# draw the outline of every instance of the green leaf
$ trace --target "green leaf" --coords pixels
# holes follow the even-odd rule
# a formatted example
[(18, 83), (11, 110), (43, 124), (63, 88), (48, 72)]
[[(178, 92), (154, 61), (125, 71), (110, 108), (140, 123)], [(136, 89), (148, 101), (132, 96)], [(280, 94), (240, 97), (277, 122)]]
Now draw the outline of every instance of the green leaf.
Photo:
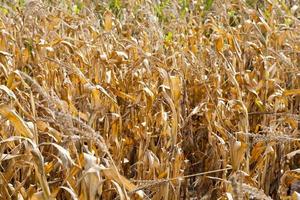
[(165, 41), (169, 43), (172, 42), (173, 38), (173, 36), (172, 32), (168, 32), (165, 37)]
[(210, 10), (212, 6), (213, 2), (213, 0), (206, 0), (205, 3), (205, 10)]
[(1, 12), (5, 15), (7, 15), (9, 12), (9, 10), (2, 6), (0, 6), (0, 12)]
[(119, 16), (122, 6), (121, 1), (119, 0), (111, 0), (109, 3), (109, 7), (112, 12), (117, 16)]
[(75, 4), (73, 7), (73, 11), (75, 14), (79, 14), (80, 10), (78, 6)]

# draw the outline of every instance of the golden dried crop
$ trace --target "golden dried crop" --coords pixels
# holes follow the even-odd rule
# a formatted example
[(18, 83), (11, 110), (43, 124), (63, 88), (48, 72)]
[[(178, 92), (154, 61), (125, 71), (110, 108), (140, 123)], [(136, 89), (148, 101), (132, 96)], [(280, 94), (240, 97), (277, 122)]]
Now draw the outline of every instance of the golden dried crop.
[(300, 199), (300, 144), (299, 140), (300, 100), (300, 10), (298, 1), (268, 1), (174, 0), (141, 0), (137, 1), (113, 0), (96, 1), (92, 0), (65, 1), (41, 0), (9, 0), (0, 3), (0, 199), (46, 199), (74, 199), (85, 200), (108, 199), (154, 199)]

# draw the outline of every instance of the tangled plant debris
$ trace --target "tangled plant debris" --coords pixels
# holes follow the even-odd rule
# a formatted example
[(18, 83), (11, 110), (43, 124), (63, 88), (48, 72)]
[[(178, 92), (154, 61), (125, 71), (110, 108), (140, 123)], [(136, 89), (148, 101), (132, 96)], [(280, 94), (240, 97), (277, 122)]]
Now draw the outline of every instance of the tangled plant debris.
[(300, 199), (300, 144), (299, 140), (300, 82), (300, 11), (298, 1), (289, 0), (283, 1), (270, 0), (262, 1), (179, 0), (169, 1), (140, 0), (136, 1), (111, 0), (101, 1), (88, 0), (66, 1), (13, 0), (0, 2), (0, 199), (77, 199), (84, 200), (107, 199), (269, 199)]

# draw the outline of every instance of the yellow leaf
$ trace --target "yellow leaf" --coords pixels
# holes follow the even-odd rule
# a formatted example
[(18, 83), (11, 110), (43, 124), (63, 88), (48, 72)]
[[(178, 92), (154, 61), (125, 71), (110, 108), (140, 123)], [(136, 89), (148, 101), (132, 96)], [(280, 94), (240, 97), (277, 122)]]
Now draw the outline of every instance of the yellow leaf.
[(172, 97), (176, 106), (178, 106), (179, 100), (180, 100), (181, 92), (181, 81), (180, 77), (176, 76), (170, 76), (171, 89)]
[(110, 88), (113, 93), (119, 97), (125, 100), (127, 99), (134, 102), (136, 100), (135, 97), (125, 93), (121, 91), (114, 88)]
[(39, 192), (37, 192), (32, 195), (29, 199), (32, 200), (44, 200), (45, 199), (43, 195), (43, 192), (41, 191)]
[(299, 200), (300, 198), (300, 194), (298, 192), (294, 191), (292, 195), (292, 200)]
[(216, 48), (218, 52), (221, 52), (223, 48), (224, 44), (224, 42), (222, 36), (218, 35), (216, 38), (215, 43)]
[(300, 95), (300, 89), (292, 89), (290, 90), (285, 90), (283, 93), (284, 96), (296, 95)]
[(5, 67), (1, 62), (0, 64), (0, 70), (2, 70), (2, 74), (3, 72), (6, 78), (8, 76), (8, 72), (7, 67)]
[(255, 104), (258, 106), (260, 111), (265, 111), (265, 107), (262, 101), (258, 98), (255, 99)]
[[(121, 175), (115, 170), (117, 169), (111, 168), (105, 168), (105, 167), (101, 165), (100, 167), (103, 168), (100, 170), (104, 173), (105, 177), (111, 180), (113, 180), (121, 186), (125, 187), (128, 191), (135, 191), (137, 188), (137, 186), (129, 181), (128, 179)], [(139, 192), (135, 193), (141, 197), (143, 196), (143, 193)]]
[(244, 153), (245, 153), (247, 148), (247, 144), (243, 142), (239, 141), (236, 141), (232, 143), (231, 148), (231, 154), (232, 166), (233, 170), (238, 170), (240, 165), (244, 157)]
[(233, 36), (231, 34), (227, 34), (227, 40), (229, 44), (231, 49), (234, 50), (235, 46), (234, 45)]
[(8, 106), (6, 105), (1, 105), (0, 108), (0, 114), (6, 118), (12, 123), (16, 130), (18, 132), (23, 136), (29, 138), (33, 138), (33, 134), (30, 130), (26, 124), (18, 114)]
[(158, 175), (159, 180), (160, 179), (167, 177), (167, 170), (166, 170), (162, 172)]
[(297, 129), (298, 127), (298, 121), (295, 119), (287, 117), (284, 121), (290, 125), (293, 129)]
[(111, 31), (112, 27), (112, 13), (110, 11), (106, 11), (104, 14), (104, 30), (107, 31)]

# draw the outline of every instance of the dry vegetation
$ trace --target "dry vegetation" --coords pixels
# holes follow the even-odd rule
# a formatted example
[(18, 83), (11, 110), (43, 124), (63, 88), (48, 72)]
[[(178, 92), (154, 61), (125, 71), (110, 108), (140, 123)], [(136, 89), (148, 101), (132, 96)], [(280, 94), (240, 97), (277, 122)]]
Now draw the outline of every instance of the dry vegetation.
[(0, 199), (79, 199), (83, 200), (106, 199), (235, 199), (299, 199), (300, 185), (300, 140), (299, 136), (300, 82), (300, 20), (299, 1), (266, 0), (196, 1), (189, 0), (167, 1), (142, 0), (76, 1), (21, 1), (7, 0), (1, 2), (0, 44)]

